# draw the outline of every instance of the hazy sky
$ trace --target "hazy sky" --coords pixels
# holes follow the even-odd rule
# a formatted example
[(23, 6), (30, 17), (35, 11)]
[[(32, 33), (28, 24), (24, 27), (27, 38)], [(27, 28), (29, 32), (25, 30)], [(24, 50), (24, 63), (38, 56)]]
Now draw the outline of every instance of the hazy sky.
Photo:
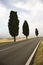
[(30, 36), (35, 36), (35, 28), (38, 28), (39, 32), (39, 36), (43, 36), (43, 0), (0, 0), (0, 38), (3, 37), (1, 38), (6, 37), (10, 37), (9, 31), (8, 28), (8, 23), (10, 12), (11, 10), (16, 11), (17, 11), (19, 22), (19, 28), (20, 26), (19, 33), (19, 37), (22, 37), (23, 36), (22, 31), (22, 27), (24, 20), (28, 20), (27, 21), (29, 25), (30, 31)]

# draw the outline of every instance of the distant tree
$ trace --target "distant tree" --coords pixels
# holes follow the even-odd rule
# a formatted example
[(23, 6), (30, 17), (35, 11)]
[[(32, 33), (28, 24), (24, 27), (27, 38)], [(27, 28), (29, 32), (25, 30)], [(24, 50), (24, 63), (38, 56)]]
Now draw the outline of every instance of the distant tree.
[(26, 37), (27, 40), (27, 36), (29, 35), (29, 27), (27, 21), (25, 19), (23, 26), (23, 33)]
[(11, 11), (10, 14), (9, 18), (10, 17), (8, 24), (9, 32), (12, 37), (14, 37), (14, 41), (16, 41), (16, 37), (18, 34), (19, 26), (19, 22), (17, 14), (17, 12)]
[(35, 30), (35, 34), (37, 37), (39, 33), (37, 27)]

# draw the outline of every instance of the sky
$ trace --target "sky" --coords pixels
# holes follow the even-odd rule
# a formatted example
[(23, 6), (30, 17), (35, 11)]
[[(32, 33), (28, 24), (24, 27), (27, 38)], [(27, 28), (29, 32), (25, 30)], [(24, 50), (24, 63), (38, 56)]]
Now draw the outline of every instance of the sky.
[(39, 31), (39, 36), (43, 36), (43, 0), (0, 0), (0, 38), (7, 38), (12, 36), (9, 34), (8, 25), (9, 18), (10, 12), (11, 10), (16, 11), (17, 11), (17, 13), (19, 21), (19, 33), (18, 37), (24, 37), (23, 32), (22, 34), (23, 30), (22, 32), (22, 27), (25, 19), (26, 20), (27, 20), (29, 26), (30, 32), (29, 36), (35, 36), (35, 29), (36, 27)]

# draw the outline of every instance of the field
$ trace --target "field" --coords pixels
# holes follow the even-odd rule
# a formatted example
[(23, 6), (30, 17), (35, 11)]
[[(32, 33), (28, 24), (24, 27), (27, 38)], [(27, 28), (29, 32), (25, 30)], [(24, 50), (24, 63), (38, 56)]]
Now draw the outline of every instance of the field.
[[(12, 38), (2, 38), (1, 40), (0, 38), (0, 43), (7, 42), (14, 42), (14, 39)], [(17, 37), (16, 42), (18, 41), (25, 40), (25, 38), (18, 38)]]
[(36, 53), (36, 55), (33, 62), (33, 65), (43, 65), (43, 40), (41, 40), (40, 45)]
[[(0, 44), (4, 42), (14, 42), (14, 39), (12, 38), (1, 38), (0, 40)], [(16, 42), (24, 40), (26, 40), (26, 38), (24, 37), (22, 38), (16, 38)], [(35, 37), (28, 37), (28, 39), (33, 38)]]

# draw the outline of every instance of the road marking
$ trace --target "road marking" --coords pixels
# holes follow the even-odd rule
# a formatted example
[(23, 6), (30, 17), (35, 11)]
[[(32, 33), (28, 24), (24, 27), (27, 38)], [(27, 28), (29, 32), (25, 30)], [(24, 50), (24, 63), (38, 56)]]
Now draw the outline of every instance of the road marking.
[(1, 50), (0, 51), (4, 51), (14, 47), (15, 46), (12, 46)]
[(39, 42), (31, 55), (25, 65), (30, 65), (30, 64), (35, 53), (38, 47), (39, 47), (40, 41)]

